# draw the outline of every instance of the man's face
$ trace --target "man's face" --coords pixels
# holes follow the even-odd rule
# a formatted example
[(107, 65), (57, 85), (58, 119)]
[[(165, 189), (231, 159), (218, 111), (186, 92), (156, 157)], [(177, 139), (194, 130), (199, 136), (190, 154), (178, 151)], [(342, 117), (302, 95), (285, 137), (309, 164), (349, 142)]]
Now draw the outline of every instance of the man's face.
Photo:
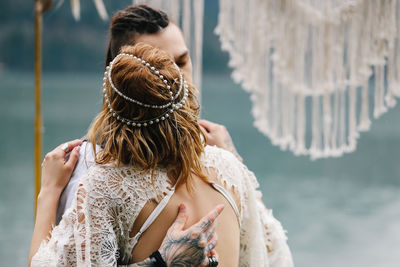
[(171, 55), (175, 62), (180, 68), (186, 79), (190, 82), (192, 82), (192, 63), (190, 57), (189, 51), (186, 45), (182, 34), (178, 26), (171, 22), (168, 26), (157, 33), (153, 34), (142, 34), (135, 38), (135, 43), (141, 42), (146, 43), (165, 51)]

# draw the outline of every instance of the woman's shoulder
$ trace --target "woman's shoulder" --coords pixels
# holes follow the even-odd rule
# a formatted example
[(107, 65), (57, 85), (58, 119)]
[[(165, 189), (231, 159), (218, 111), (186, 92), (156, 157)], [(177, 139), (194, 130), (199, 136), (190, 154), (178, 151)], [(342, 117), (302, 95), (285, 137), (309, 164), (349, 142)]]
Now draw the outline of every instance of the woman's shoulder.
[(224, 149), (218, 147), (214, 145), (214, 146), (207, 145), (204, 149), (204, 154), (203, 152), (202, 158), (203, 164), (220, 164), (235, 165), (239, 166), (243, 165), (232, 153)]
[(232, 178), (236, 178), (237, 182), (242, 182), (244, 178), (244, 180), (249, 180), (256, 189), (259, 186), (256, 178), (253, 172), (249, 170), (245, 164), (244, 164), (231, 152), (216, 146), (209, 146), (209, 145), (205, 147), (204, 152), (202, 158), (202, 162), (205, 168), (212, 168), (216, 170), (224, 175)]
[(202, 158), (202, 162), (203, 166), (207, 171), (209, 173), (213, 173), (218, 182), (223, 185), (227, 188), (233, 188), (238, 191), (243, 196), (250, 186), (255, 189), (259, 187), (259, 185), (254, 173), (249, 170), (246, 165), (239, 161), (235, 155), (228, 151), (218, 147), (214, 146), (206, 146), (203, 153)]

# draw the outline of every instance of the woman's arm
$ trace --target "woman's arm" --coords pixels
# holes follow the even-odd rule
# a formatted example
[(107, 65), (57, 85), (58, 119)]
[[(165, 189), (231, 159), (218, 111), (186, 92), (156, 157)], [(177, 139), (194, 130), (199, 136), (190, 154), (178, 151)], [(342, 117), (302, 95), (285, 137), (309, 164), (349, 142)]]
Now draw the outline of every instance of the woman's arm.
[[(42, 241), (50, 238), (50, 232), (56, 221), (56, 213), (59, 199), (62, 191), (67, 184), (77, 161), (79, 157), (79, 145), (83, 142), (80, 140), (75, 140), (68, 143), (68, 147), (63, 150), (61, 145), (46, 155), (42, 165), (42, 174), (41, 187), (37, 203), (37, 207), (35, 225), (29, 255), (29, 264), (33, 256), (39, 248)], [(71, 152), (68, 160), (66, 162), (65, 157), (67, 152)]]

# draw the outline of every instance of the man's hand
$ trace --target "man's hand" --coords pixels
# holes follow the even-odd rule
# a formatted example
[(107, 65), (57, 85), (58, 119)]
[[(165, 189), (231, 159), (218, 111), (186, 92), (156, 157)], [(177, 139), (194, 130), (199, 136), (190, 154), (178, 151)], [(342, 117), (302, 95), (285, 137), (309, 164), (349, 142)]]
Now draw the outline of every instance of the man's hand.
[[(188, 218), (187, 210), (184, 204), (180, 204), (177, 218), (168, 230), (159, 250), (160, 254), (165, 262), (167, 266), (180, 266), (185, 267), (200, 266), (204, 267), (209, 265), (209, 258), (213, 257), (218, 260), (218, 255), (215, 249), (214, 249), (217, 243), (216, 222), (217, 217), (220, 215), (224, 208), (224, 205), (218, 205), (198, 222), (187, 229), (183, 230), (184, 227)], [(147, 257), (144, 261), (128, 265), (118, 265), (118, 267), (137, 267), (142, 266), (149, 267), (154, 266), (151, 259)]]
[(225, 126), (218, 124), (205, 120), (200, 120), (199, 123), (200, 126), (203, 130), (208, 140), (208, 145), (216, 145), (216, 146), (229, 151), (235, 155), (240, 161), (244, 161), (238, 153), (233, 143), (230, 135), (228, 131)]
[(168, 266), (207, 266), (208, 264), (209, 256), (217, 257), (216, 251), (214, 249), (217, 242), (217, 233), (215, 232), (216, 224), (216, 219), (221, 213), (224, 207), (223, 205), (219, 205), (197, 223), (185, 230), (183, 229), (188, 217), (186, 208), (182, 203), (179, 208), (179, 213), (174, 223), (169, 229), (165, 238), (159, 250), (161, 254)]

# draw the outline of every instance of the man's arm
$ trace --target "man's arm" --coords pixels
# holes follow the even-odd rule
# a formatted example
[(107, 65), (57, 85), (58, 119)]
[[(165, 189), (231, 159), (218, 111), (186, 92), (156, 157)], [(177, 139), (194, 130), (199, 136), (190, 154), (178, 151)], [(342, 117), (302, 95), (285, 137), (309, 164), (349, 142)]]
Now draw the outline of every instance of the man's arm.
[(42, 241), (50, 238), (50, 232), (56, 221), (56, 214), (58, 203), (61, 193), (68, 182), (79, 156), (79, 147), (82, 142), (81, 140), (75, 140), (68, 143), (67, 149), (71, 152), (69, 159), (65, 162), (66, 151), (60, 146), (55, 149), (51, 152), (47, 154), (42, 164), (42, 172), (41, 187), (37, 203), (36, 217), (33, 235), (30, 248), (29, 259), (29, 266), (33, 256), (38, 250)]

